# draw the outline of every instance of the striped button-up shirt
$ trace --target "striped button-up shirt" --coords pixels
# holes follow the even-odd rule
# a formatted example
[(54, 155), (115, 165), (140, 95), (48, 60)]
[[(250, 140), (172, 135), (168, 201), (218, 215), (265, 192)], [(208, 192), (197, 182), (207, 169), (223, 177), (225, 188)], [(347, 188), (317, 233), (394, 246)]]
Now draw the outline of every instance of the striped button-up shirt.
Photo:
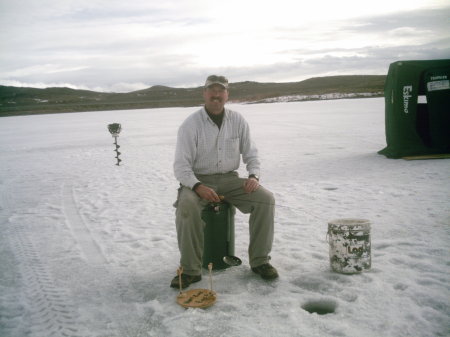
[(182, 124), (178, 131), (174, 165), (174, 171), (176, 179), (183, 185), (192, 188), (195, 184), (199, 182), (195, 175), (221, 174), (237, 170), (239, 168), (241, 155), (249, 174), (259, 175), (260, 165), (257, 149), (251, 139), (249, 127), (245, 119), (237, 112), (225, 108), (222, 124), (220, 129), (211, 119), (204, 108), (203, 108), (188, 117)]

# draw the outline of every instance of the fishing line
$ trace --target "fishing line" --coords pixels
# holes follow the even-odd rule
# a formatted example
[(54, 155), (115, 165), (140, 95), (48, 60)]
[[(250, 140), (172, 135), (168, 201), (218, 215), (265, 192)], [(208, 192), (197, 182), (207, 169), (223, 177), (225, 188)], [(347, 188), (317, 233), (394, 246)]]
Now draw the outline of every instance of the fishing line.
[[(259, 204), (268, 205), (272, 205), (276, 207), (280, 207), (294, 211), (300, 211), (315, 218), (319, 220), (324, 221), (324, 218), (320, 217), (315, 214), (298, 207), (293, 207), (276, 203), (272, 204), (272, 203), (263, 202), (259, 201), (252, 201), (250, 202)], [(249, 200), (247, 199), (233, 198), (233, 200), (238, 201), (244, 201), (248, 202)], [(220, 196), (222, 201), (228, 202), (224, 196)], [(216, 204), (218, 203), (214, 203), (212, 204)]]
[[(273, 204), (276, 207), (280, 207), (294, 211), (300, 211), (304, 213), (321, 221), (325, 221), (325, 219), (313, 213), (297, 207), (293, 207), (281, 204), (277, 203)], [(231, 198), (235, 201), (239, 201), (248, 202), (250, 201), (248, 199), (238, 198)], [(264, 202), (260, 201), (251, 201), (254, 203), (266, 205), (272, 205), (271, 203)], [(227, 201), (224, 195), (219, 195), (220, 200), (223, 201), (227, 202), (234, 206), (232, 203)], [(210, 205), (212, 208), (217, 207), (219, 203), (215, 202), (210, 202)], [(234, 191), (240, 191), (242, 187), (239, 187), (233, 190), (229, 190), (228, 193), (230, 193)], [(210, 187), (216, 191), (217, 191), (217, 187), (212, 185), (205, 184), (205, 185)]]

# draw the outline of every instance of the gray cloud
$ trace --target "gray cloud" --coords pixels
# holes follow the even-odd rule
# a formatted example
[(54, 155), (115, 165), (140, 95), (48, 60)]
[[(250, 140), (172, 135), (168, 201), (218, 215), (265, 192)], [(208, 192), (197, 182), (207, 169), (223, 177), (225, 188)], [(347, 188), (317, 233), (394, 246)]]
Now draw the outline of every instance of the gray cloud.
[[(28, 2), (27, 6), (21, 8), (20, 2), (8, 1), (9, 5), (0, 16), (0, 38), (4, 47), (0, 52), (0, 84), (32, 85), (63, 85), (109, 91), (131, 91), (157, 84), (180, 87), (198, 86), (202, 84), (206, 75), (212, 73), (224, 73), (233, 81), (247, 80), (281, 82), (302, 80), (309, 77), (342, 74), (385, 74), (390, 63), (402, 59), (423, 59), (450, 58), (450, 7), (431, 10), (409, 11), (380, 16), (355, 18), (342, 22), (337, 20), (327, 27), (322, 24), (306, 26), (300, 24), (296, 27), (280, 27), (272, 34), (280, 41), (286, 41), (290, 47), (278, 52), (277, 56), (290, 55), (290, 62), (277, 60), (270, 64), (240, 65), (201, 65), (194, 61), (199, 54), (198, 49), (185, 47), (194, 39), (201, 45), (225, 38), (205, 29), (211, 19), (195, 12), (187, 13), (181, 8), (151, 5), (146, 1), (133, 2), (133, 8), (117, 1), (112, 7), (108, 1), (66, 1), (56, 2), (41, 0), (40, 6), (49, 5), (48, 10), (39, 9), (36, 2)], [(248, 46), (237, 48), (236, 52), (245, 53), (252, 48)], [(232, 44), (222, 46), (228, 50), (235, 48)], [(257, 43), (272, 43), (268, 38)], [(239, 32), (233, 32), (235, 38), (239, 38)], [(22, 10), (28, 15), (17, 15)]]
[(344, 26), (343, 29), (360, 33), (375, 32), (384, 32), (404, 27), (418, 27), (422, 30), (430, 30), (449, 35), (449, 30), (450, 24), (449, 20), (450, 12), (450, 6), (445, 8), (427, 9), (415, 10), (411, 11), (405, 10), (405, 11), (381, 16), (369, 17), (365, 17), (352, 21), (350, 25)]

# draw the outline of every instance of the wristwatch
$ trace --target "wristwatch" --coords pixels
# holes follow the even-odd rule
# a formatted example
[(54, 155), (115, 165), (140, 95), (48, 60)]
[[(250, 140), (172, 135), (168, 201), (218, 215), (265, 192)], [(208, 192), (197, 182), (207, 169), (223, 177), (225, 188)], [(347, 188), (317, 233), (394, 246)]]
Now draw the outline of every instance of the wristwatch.
[(249, 178), (254, 178), (259, 181), (259, 176), (255, 174), (251, 174), (250, 173)]

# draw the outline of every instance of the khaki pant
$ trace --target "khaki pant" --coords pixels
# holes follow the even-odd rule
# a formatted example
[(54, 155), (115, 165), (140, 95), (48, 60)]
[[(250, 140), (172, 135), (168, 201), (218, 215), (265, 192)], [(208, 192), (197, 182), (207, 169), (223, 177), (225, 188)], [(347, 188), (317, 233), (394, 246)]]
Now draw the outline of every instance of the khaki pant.
[[(245, 193), (243, 186), (246, 179), (239, 178), (237, 172), (231, 172), (226, 174), (210, 175), (198, 175), (197, 178), (204, 184), (214, 189), (218, 195), (224, 196), (226, 201), (233, 205), (242, 212), (246, 214), (250, 213), (249, 222), (250, 241), (248, 250), (250, 266), (255, 267), (267, 263), (270, 259), (269, 254), (271, 250), (274, 234), (274, 213), (275, 201), (272, 193), (261, 186), (255, 191), (249, 194)], [(176, 225), (179, 249), (181, 254), (180, 263), (186, 275), (201, 275), (204, 241), (204, 230), (205, 224), (201, 217), (202, 210), (209, 202), (200, 198), (197, 194), (189, 188), (181, 186), (176, 204)]]

